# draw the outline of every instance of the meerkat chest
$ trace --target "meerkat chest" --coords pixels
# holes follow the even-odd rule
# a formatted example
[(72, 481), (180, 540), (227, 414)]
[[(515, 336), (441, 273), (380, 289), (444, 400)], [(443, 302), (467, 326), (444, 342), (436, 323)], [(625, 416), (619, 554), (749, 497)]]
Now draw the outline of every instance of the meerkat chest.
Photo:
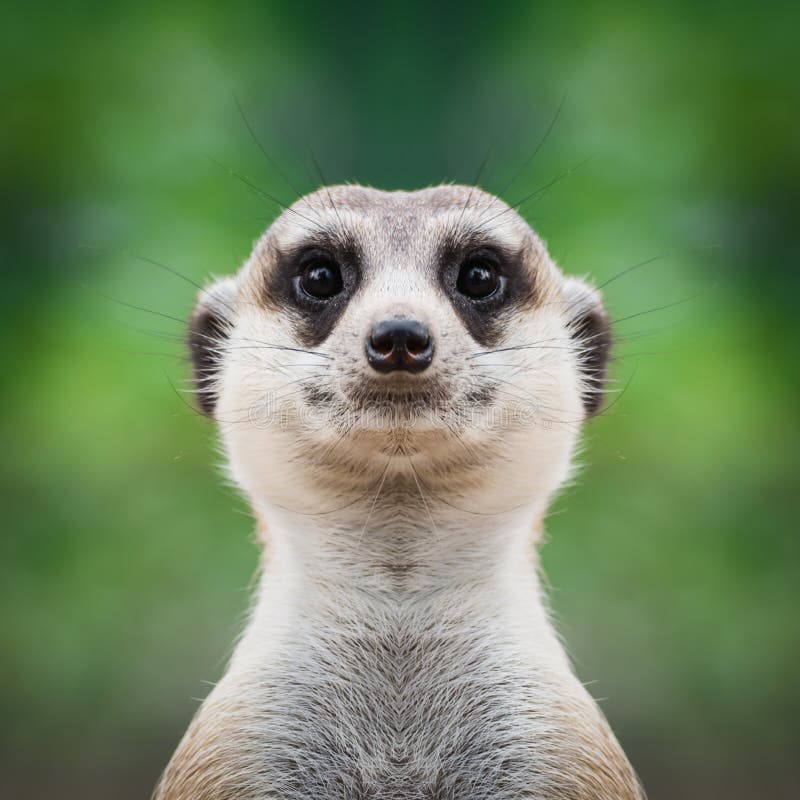
[(263, 730), (263, 768), (273, 773), (269, 783), (279, 789), (278, 796), (289, 798), (381, 798), (494, 798), (519, 796), (510, 788), (533, 780), (532, 746), (536, 725), (524, 709), (521, 675), (491, 652), (489, 642), (465, 641), (464, 636), (386, 628), (382, 630), (320, 638), (305, 643), (302, 656), (276, 678), (271, 700), (269, 732)]
[(248, 789), (214, 797), (356, 800), (500, 800), (504, 798), (632, 798), (637, 795), (617, 791), (604, 795), (579, 788), (589, 755), (574, 731), (596, 724), (588, 698), (579, 697), (574, 709), (566, 708), (560, 678), (521, 657), (492, 626), (462, 623), (450, 626), (389, 616), (353, 630), (331, 628), (300, 630), (287, 639), (267, 672), (251, 674), (252, 686), (237, 718), (231, 720), (231, 750), (238, 763), (228, 771)]

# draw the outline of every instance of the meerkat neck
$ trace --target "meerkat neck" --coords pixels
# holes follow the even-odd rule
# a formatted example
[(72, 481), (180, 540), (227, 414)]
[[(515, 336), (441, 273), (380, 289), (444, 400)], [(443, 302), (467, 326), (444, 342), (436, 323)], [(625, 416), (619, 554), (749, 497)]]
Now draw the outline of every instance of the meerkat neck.
[(358, 504), (326, 515), (302, 515), (273, 507), (261, 507), (258, 517), (262, 520), (266, 570), (290, 572), (299, 580), (307, 579), (318, 584), (343, 582), (356, 589), (361, 583), (372, 588), (384, 576), (389, 587), (408, 590), (439, 585), (457, 588), (465, 583), (490, 583), (516, 574), (535, 575), (537, 562), (535, 546), (542, 506), (532, 504), (501, 514), (454, 508), (434, 499), (421, 500), (418, 495), (415, 502)]
[(503, 633), (519, 652), (529, 652), (532, 661), (551, 664), (559, 671), (569, 669), (551, 627), (539, 580), (534, 509), (529, 507), (503, 516), (458, 514), (435, 505), (387, 516), (388, 509), (377, 507), (365, 526), (364, 517), (352, 509), (333, 518), (303, 517), (274, 508), (261, 515), (264, 556), (261, 580), (251, 620), (232, 663), (233, 672), (247, 672), (255, 664), (271, 661), (268, 648), (336, 620), (336, 629), (350, 632), (368, 629), (392, 631), (402, 639), (429, 625), (471, 631), (487, 626)]

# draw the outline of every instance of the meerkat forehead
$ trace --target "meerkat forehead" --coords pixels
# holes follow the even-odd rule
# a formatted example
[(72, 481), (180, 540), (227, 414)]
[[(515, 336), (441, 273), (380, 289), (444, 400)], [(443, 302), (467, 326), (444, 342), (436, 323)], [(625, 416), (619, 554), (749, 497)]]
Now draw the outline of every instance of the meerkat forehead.
[(403, 248), (445, 237), (463, 241), (469, 238), (489, 238), (493, 242), (512, 251), (525, 246), (542, 248), (541, 243), (528, 225), (513, 208), (495, 196), (479, 188), (462, 185), (444, 185), (413, 191), (387, 191), (355, 185), (335, 185), (322, 188), (299, 199), (276, 220), (267, 233), (270, 244), (281, 247), (292, 247), (303, 243), (310, 236), (322, 234), (378, 238), (385, 246)]

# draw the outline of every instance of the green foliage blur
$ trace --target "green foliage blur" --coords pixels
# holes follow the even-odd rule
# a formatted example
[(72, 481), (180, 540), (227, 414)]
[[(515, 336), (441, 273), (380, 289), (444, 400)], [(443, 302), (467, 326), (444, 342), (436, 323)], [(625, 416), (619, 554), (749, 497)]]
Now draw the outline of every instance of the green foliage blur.
[(512, 203), (548, 184), (523, 210), (564, 268), (603, 283), (635, 263), (661, 257), (608, 283), (605, 293), (619, 336), (610, 409), (588, 427), (582, 474), (554, 507), (543, 555), (556, 616), (580, 674), (601, 702), (654, 798), (793, 798), (799, 796), (800, 547), (797, 520), (798, 263), (796, 234), (800, 177), (798, 4), (570, 2), (421, 3), (306, 2), (294, 3), (17, 3), (1, 12), (2, 118), (0, 129), (2, 392), (0, 413), (3, 531), (0, 540), (0, 790), (5, 798), (145, 798), (201, 698), (221, 672), (246, 610), (257, 558), (245, 503), (224, 482), (212, 428), (190, 410), (181, 335), (196, 290), (189, 282), (143, 259), (156, 260), (196, 281), (234, 270), (277, 210), (243, 180), (289, 203), (294, 194), (250, 137), (234, 97), (271, 157), (303, 192), (324, 181), (360, 181), (384, 188), (416, 188), (445, 180), (474, 182), (488, 150), (480, 183), (501, 191), (532, 154), (563, 104), (550, 135), (504, 194)]

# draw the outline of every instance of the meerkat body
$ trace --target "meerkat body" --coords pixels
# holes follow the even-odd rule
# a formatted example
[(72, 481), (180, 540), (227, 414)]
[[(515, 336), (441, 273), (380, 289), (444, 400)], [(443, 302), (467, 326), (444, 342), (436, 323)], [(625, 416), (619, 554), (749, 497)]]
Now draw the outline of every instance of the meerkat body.
[(223, 678), (205, 701), (155, 790), (158, 800), (301, 800), (497, 800), (526, 797), (553, 800), (632, 800), (643, 797), (632, 770), (594, 702), (574, 675), (548, 619), (537, 573), (536, 534), (550, 499), (567, 477), (580, 425), (598, 406), (609, 342), (607, 321), (596, 292), (557, 271), (540, 240), (510, 208), (476, 188), (444, 187), (412, 193), (386, 193), (359, 187), (330, 187), (300, 200), (270, 227), (237, 277), (222, 280), (202, 294), (189, 329), (200, 405), (219, 425), (232, 476), (252, 503), (264, 549), (262, 576), (252, 616)]

